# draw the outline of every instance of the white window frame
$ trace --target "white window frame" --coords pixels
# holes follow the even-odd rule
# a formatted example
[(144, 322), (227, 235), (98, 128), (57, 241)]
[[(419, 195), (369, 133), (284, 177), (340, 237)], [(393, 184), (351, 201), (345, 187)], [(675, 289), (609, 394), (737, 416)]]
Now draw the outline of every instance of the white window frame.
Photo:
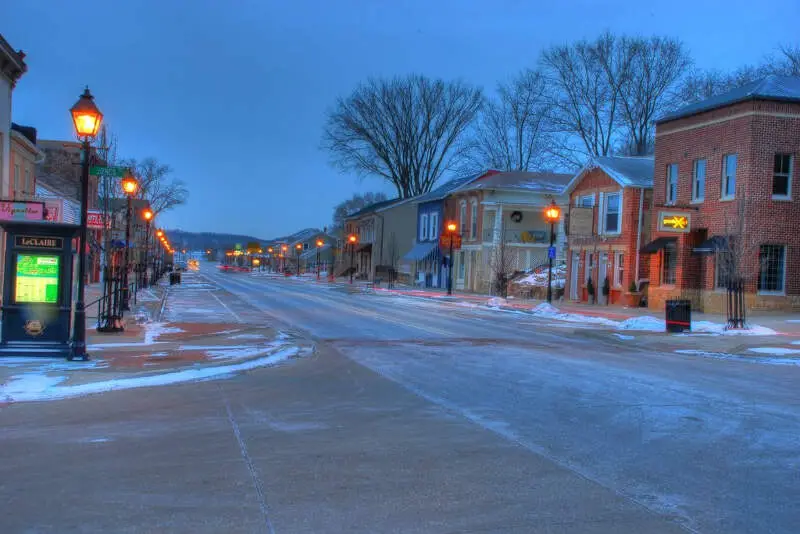
[[(778, 245), (769, 243), (765, 243), (760, 246), (779, 246), (783, 248), (782, 277), (781, 285), (782, 289), (780, 290), (767, 290), (757, 289), (757, 295), (770, 295), (781, 296), (786, 295), (786, 273), (787, 269), (788, 247), (787, 245)], [(759, 247), (759, 266), (757, 286), (760, 284), (761, 272), (760, 259), (761, 251), (761, 247)]]
[[(736, 174), (738, 170), (738, 153), (723, 154), (721, 185), (721, 200), (731, 200), (735, 198), (736, 192)], [(734, 172), (732, 177), (733, 181), (733, 193), (731, 194), (727, 193), (729, 184), (728, 165), (728, 158), (733, 157), (737, 160), (736, 161)]]
[(439, 234), (438, 222), (439, 216), (438, 212), (434, 212), (430, 214), (430, 220), (429, 239), (434, 240), (438, 238)]
[(624, 252), (614, 252), (614, 287), (621, 288), (623, 283), (624, 267)]
[(477, 234), (478, 222), (478, 205), (477, 200), (472, 200), (470, 203), (470, 226), (469, 224), (470, 232), (470, 239), (475, 239)]
[[(692, 203), (700, 203), (704, 202), (705, 190), (707, 175), (707, 171), (708, 167), (706, 159), (698, 159), (694, 161), (693, 167), (692, 188)], [(698, 186), (698, 167), (701, 162), (703, 165), (703, 175), (701, 191), (697, 192)]]
[[(666, 174), (666, 190), (665, 205), (673, 205), (677, 202), (679, 175), (679, 167), (677, 163), (672, 163), (667, 165)], [(673, 186), (673, 176), (674, 178), (674, 189)], [(674, 168), (674, 177), (672, 172)]]
[(20, 165), (16, 162), (14, 166), (13, 187), (12, 196), (15, 198), (19, 190), (20, 172)]
[(420, 229), (419, 234), (419, 238), (420, 242), (427, 240), (428, 224), (428, 215), (429, 214), (425, 213), (421, 215)]
[[(793, 154), (779, 152), (779, 153), (774, 154), (773, 161), (773, 179), (772, 186), (774, 189), (774, 182), (775, 176), (785, 176), (787, 180), (787, 193), (784, 195), (777, 195), (773, 193), (771, 194), (771, 198), (775, 200), (791, 200), (792, 194), (792, 179), (794, 162), (794, 158)], [(786, 174), (774, 172), (774, 156), (789, 156), (789, 167)]]
[[(595, 201), (595, 196), (593, 192), (592, 194), (588, 195), (580, 195), (577, 199), (579, 208), (580, 207), (594, 207)], [(584, 203), (584, 199), (589, 199), (589, 203), (588, 205)]]
[(462, 236), (466, 233), (467, 215), (467, 204), (465, 199), (460, 202), (459, 225), (459, 232)]
[[(603, 196), (602, 203), (600, 227), (600, 233), (604, 235), (619, 235), (621, 232), (622, 222), (623, 190), (605, 193)], [(619, 199), (617, 210), (617, 228), (614, 230), (608, 230), (607, 226), (607, 219), (609, 199), (612, 196), (617, 196)]]

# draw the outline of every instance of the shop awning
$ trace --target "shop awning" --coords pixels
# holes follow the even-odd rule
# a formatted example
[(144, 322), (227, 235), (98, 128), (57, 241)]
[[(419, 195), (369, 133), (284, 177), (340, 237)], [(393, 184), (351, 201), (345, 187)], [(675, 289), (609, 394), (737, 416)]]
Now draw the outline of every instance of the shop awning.
[(677, 237), (659, 237), (642, 247), (640, 250), (641, 253), (649, 254), (650, 253), (655, 253), (671, 244), (677, 243)]
[(710, 254), (720, 250), (726, 250), (728, 246), (728, 236), (712, 236), (693, 249), (693, 252), (697, 254)]
[(411, 261), (418, 261), (423, 259), (434, 250), (434, 249), (439, 243), (433, 242), (416, 243), (413, 248), (407, 253), (403, 257), (404, 260)]

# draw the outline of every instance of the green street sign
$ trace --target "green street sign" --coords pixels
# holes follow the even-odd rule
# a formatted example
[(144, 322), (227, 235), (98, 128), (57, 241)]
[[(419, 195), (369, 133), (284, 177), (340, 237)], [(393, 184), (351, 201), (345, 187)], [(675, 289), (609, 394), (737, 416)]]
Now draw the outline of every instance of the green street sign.
[(124, 177), (127, 173), (128, 169), (126, 167), (110, 166), (92, 166), (90, 169), (90, 174), (95, 176), (104, 177), (115, 177), (120, 178)]

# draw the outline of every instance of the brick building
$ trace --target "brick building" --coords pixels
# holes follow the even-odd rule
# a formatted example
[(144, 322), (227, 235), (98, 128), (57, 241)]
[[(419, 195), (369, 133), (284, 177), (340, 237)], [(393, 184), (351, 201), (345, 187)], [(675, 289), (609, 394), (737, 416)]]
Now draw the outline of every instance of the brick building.
[(648, 242), (652, 196), (654, 161), (652, 157), (595, 157), (569, 182), (566, 191), (569, 196), (567, 274), (566, 299), (577, 301), (589, 301), (587, 286), (590, 279), (595, 290), (595, 302), (606, 303), (602, 290), (605, 278), (609, 281), (608, 303), (623, 303), (623, 295), (628, 292), (632, 281), (639, 288), (647, 283), (649, 268), (648, 257), (641, 258), (639, 251), (641, 245)]
[(745, 283), (745, 305), (751, 309), (800, 309), (800, 234), (796, 231), (800, 218), (800, 185), (796, 185), (796, 159), (800, 150), (800, 77), (769, 76), (729, 92), (683, 108), (658, 120), (656, 127), (654, 191), (654, 207), (651, 221), (652, 241), (643, 249), (650, 254), (651, 281), (649, 291), (649, 306), (662, 310), (665, 299), (679, 297), (691, 300), (695, 309), (719, 313), (725, 312), (726, 290), (729, 280), (738, 278)]

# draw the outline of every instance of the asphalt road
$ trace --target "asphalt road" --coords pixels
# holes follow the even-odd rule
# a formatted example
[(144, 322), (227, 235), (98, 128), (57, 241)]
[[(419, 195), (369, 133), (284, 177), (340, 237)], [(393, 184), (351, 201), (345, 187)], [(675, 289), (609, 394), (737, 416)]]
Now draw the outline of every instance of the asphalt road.
[(234, 320), (271, 323), (317, 341), (316, 355), (220, 381), (113, 393), (67, 401), (0, 407), (0, 500), (6, 508), (0, 516), (0, 532), (351, 532), (654, 533), (679, 532), (736, 533), (794, 533), (800, 523), (800, 415), (797, 387), (800, 369), (647, 351), (637, 340), (620, 339), (609, 333), (513, 314), (402, 297), (357, 292), (304, 282), (219, 273), (211, 266), (202, 267), (210, 280), (231, 293), (220, 298)]

